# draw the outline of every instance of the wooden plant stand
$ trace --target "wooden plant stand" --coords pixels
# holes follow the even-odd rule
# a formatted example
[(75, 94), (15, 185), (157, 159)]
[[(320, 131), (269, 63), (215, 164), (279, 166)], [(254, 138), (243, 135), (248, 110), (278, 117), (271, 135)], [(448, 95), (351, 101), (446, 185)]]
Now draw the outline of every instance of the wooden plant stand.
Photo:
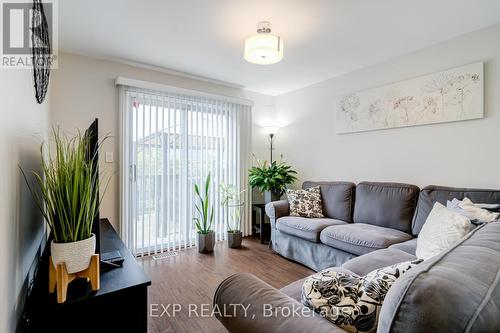
[(100, 262), (98, 254), (94, 254), (91, 259), (89, 267), (85, 270), (80, 272), (69, 274), (67, 271), (66, 264), (63, 262), (54, 267), (51, 256), (49, 259), (49, 292), (52, 293), (55, 291), (57, 285), (57, 303), (64, 303), (66, 300), (68, 284), (76, 278), (86, 278), (90, 282), (92, 290), (95, 291), (100, 288), (99, 264)]

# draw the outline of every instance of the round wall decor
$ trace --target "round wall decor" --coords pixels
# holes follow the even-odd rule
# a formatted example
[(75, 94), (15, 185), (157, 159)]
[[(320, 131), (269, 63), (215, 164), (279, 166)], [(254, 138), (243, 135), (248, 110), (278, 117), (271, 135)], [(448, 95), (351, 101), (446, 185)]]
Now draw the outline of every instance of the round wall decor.
[(49, 83), (51, 62), (52, 60), (49, 33), (49, 29), (42, 2), (41, 0), (33, 0), (32, 31), (31, 37), (32, 43), (32, 56), (34, 80), (35, 96), (38, 103), (41, 104), (45, 99)]

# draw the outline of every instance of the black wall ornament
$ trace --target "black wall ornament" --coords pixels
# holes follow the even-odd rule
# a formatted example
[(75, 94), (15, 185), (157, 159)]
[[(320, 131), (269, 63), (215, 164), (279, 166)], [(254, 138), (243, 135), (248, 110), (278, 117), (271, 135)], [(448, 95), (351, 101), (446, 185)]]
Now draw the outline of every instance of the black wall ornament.
[(43, 5), (41, 0), (33, 0), (32, 31), (31, 37), (32, 43), (32, 56), (34, 80), (35, 96), (38, 103), (41, 104), (44, 100), (46, 96), (49, 83), (50, 69), (52, 60), (49, 33), (49, 29), (47, 19), (45, 15)]

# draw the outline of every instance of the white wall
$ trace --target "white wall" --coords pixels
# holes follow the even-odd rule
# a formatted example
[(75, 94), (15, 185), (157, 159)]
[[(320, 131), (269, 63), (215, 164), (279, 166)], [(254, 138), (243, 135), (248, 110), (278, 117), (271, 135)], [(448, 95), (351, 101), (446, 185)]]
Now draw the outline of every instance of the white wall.
[(0, 326), (0, 332), (13, 332), (24, 303), (26, 287), (32, 273), (34, 260), (42, 242), (44, 233), (43, 221), (35, 206), (19, 170), (18, 166), (25, 168), (39, 171), (40, 165), (40, 155), (39, 150), (41, 142), (47, 138), (49, 115), (49, 100), (45, 101), (42, 105), (38, 105), (35, 100), (32, 78), (32, 72), (27, 70), (0, 70), (0, 99), (2, 103), (0, 108), (2, 117), (0, 123), (0, 173), (1, 177), (0, 188)]
[[(104, 146), (103, 151), (114, 151), (115, 162), (111, 164), (104, 164), (101, 157), (100, 170), (107, 169), (107, 173), (113, 173), (112, 181), (103, 201), (103, 205), (100, 210), (101, 216), (109, 218), (113, 225), (118, 228), (119, 193), (118, 188), (119, 184), (118, 169), (119, 162), (118, 149), (118, 137), (119, 133), (118, 122), (118, 91), (114, 83), (117, 76), (121, 76), (217, 94), (249, 99), (255, 101), (253, 116), (255, 120), (254, 131), (259, 133), (257, 123), (262, 123), (266, 121), (266, 114), (274, 103), (273, 97), (215, 84), (172, 75), (161, 72), (131, 66), (116, 62), (86, 57), (67, 53), (59, 53), (59, 69), (53, 71), (51, 110), (51, 120), (53, 125), (60, 125), (65, 131), (74, 132), (78, 129), (84, 131), (95, 117), (99, 118), (100, 133), (112, 135)], [(265, 135), (252, 137), (253, 145), (260, 155), (265, 154)]]
[[(275, 140), (275, 157), (280, 153), (299, 171), (299, 182), (306, 179), (327, 180), (349, 180), (357, 182), (364, 180), (409, 182), (422, 186), (429, 184), (500, 188), (500, 156), (494, 153), (500, 138), (500, 93), (500, 55), (500, 25), (491, 28), (465, 35), (429, 48), (313, 85), (281, 96), (271, 97), (242, 90), (108, 61), (65, 53), (60, 54), (59, 69), (52, 71), (51, 122), (69, 131), (84, 130), (96, 116), (100, 119), (100, 131), (112, 135), (103, 150), (115, 152), (115, 163), (100, 165), (114, 173), (109, 190), (103, 202), (102, 215), (109, 218), (114, 225), (118, 227), (118, 96), (114, 81), (117, 75), (212, 93), (254, 99), (252, 149), (259, 158), (268, 158), (267, 138), (260, 127), (276, 123), (283, 125)], [(337, 97), (342, 94), (394, 82), (478, 61), (485, 61), (485, 119), (470, 121), (342, 135), (335, 134), (335, 114)]]
[[(413, 183), (420, 186), (435, 184), (457, 186), (500, 188), (500, 24), (488, 29), (471, 33), (414, 53), (338, 77), (280, 96), (276, 98), (276, 120), (285, 126), (279, 132), (276, 143), (277, 148), (300, 174), (300, 181), (305, 180), (395, 181)], [(342, 94), (378, 86), (479, 61), (485, 61), (485, 118), (480, 120), (428, 125), (416, 127), (339, 135), (335, 134), (335, 115), (338, 96)]]

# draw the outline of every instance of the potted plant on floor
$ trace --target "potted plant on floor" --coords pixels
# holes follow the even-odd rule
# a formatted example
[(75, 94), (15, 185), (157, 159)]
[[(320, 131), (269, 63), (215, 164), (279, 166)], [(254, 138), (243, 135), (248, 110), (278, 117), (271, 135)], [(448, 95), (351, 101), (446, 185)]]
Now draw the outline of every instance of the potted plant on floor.
[(240, 248), (242, 240), (241, 223), (241, 210), (244, 206), (244, 202), (241, 201), (241, 195), (245, 190), (238, 192), (236, 187), (232, 185), (226, 185), (225, 183), (221, 183), (219, 186), (222, 196), (221, 205), (224, 210), (224, 215), (226, 220), (227, 232), (227, 237), (228, 247), (233, 248)]
[(41, 148), (42, 154), (41, 164), (43, 172), (41, 174), (34, 171), (29, 171), (34, 177), (34, 187), (28, 180), (28, 175), (21, 169), (23, 176), (38, 207), (52, 232), (51, 250), (52, 262), (54, 266), (64, 263), (69, 274), (85, 271), (89, 266), (91, 258), (95, 253), (95, 235), (91, 232), (94, 220), (99, 210), (100, 200), (98, 196), (99, 176), (94, 166), (94, 157), (89, 155), (89, 136), (79, 134), (72, 138), (67, 137), (58, 130), (53, 130), (54, 150), (52, 157), (49, 150), (48, 158), (43, 158), (44, 144)]
[(283, 161), (283, 157), (282, 154), (279, 162), (275, 161), (269, 164), (267, 161), (263, 161), (256, 159), (257, 165), (252, 167), (249, 171), (249, 185), (253, 188), (257, 188), (264, 193), (264, 199), (265, 203), (270, 203), (268, 202), (279, 200), (289, 184), (291, 184), (297, 179), (295, 175), (298, 173)]
[(194, 184), (194, 191), (198, 200), (195, 204), (195, 207), (198, 213), (198, 217), (193, 217), (198, 236), (198, 253), (208, 253), (213, 252), (215, 241), (215, 234), (211, 228), (212, 228), (214, 217), (214, 207), (210, 203), (210, 197), (209, 193), (211, 182), (211, 174), (209, 173), (205, 181), (203, 194), (201, 194), (198, 184)]

